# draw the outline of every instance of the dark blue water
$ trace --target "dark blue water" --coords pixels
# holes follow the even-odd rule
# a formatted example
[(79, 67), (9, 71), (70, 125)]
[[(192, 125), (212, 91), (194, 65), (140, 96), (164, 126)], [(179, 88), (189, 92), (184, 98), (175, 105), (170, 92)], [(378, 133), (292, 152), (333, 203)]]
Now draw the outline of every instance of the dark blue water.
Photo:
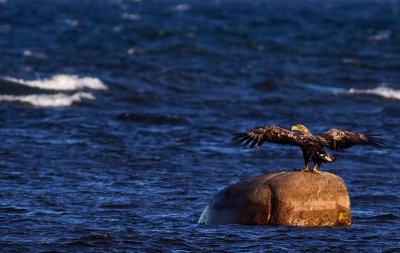
[[(67, 0), (55, 1), (1, 0), (0, 5), (0, 100), (0, 251), (9, 252), (79, 251), (92, 252), (163, 252), (205, 252), (269, 251), (276, 252), (400, 252), (400, 195), (399, 184), (400, 140), (400, 1), (145, 1), (103, 0), (93, 1)], [(338, 161), (321, 169), (340, 175), (347, 184), (351, 195), (353, 225), (348, 228), (259, 227), (234, 225), (210, 226), (196, 224), (211, 194), (242, 179), (274, 171), (300, 169), (303, 165), (300, 149), (270, 144), (256, 150), (238, 148), (230, 140), (232, 133), (263, 125), (276, 124), (287, 128), (300, 122), (317, 134), (333, 127), (357, 131), (373, 129), (387, 140), (387, 147), (383, 152), (372, 148), (356, 147), (335, 155)]]

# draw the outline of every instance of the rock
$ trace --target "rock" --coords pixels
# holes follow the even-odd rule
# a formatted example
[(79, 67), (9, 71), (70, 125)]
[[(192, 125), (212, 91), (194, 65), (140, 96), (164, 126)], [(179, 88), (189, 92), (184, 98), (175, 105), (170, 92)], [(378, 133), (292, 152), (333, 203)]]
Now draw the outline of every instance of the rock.
[(251, 178), (245, 180), (227, 187), (216, 194), (210, 201), (204, 210), (199, 220), (199, 223), (211, 224), (234, 224), (257, 225), (277, 225), (300, 226), (351, 226), (351, 212), (349, 194), (346, 186), (343, 180), (339, 177), (331, 173), (325, 172), (314, 173), (310, 172), (293, 171), (291, 172), (284, 172), (272, 173)]

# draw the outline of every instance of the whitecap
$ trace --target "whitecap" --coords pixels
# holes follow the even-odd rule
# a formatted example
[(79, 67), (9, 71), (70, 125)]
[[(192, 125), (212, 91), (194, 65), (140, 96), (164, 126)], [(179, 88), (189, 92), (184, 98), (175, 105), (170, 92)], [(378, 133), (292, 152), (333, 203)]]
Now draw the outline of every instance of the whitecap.
[(69, 94), (64, 94), (60, 93), (56, 94), (24, 95), (25, 96), (4, 95), (0, 95), (0, 102), (14, 102), (27, 103), (39, 107), (64, 107), (72, 105), (75, 102), (79, 102), (85, 99), (92, 100), (95, 98), (92, 94), (84, 92), (76, 92), (78, 93), (67, 95)]
[(141, 19), (141, 16), (137, 14), (129, 13), (123, 13), (122, 16), (122, 18), (128, 20), (132, 20), (137, 21)]
[(353, 89), (348, 90), (348, 94), (361, 94), (374, 95), (382, 97), (391, 99), (395, 99), (400, 100), (400, 90), (396, 90), (385, 86), (381, 86), (371, 89)]
[(178, 4), (170, 8), (171, 12), (172, 11), (182, 12), (191, 10), (191, 6), (187, 4)]
[(48, 57), (45, 54), (34, 52), (30, 50), (25, 50), (23, 53), (23, 55), (26, 57), (39, 58), (43, 59)]
[(387, 40), (391, 35), (391, 31), (389, 30), (381, 30), (383, 31), (378, 31), (377, 33), (370, 36), (369, 39), (369, 40), (378, 41)]
[(67, 25), (73, 27), (79, 26), (79, 21), (74, 19), (64, 19), (63, 22)]
[(143, 49), (138, 48), (134, 47), (131, 48), (130, 47), (127, 51), (127, 54), (131, 55), (140, 54), (144, 52)]
[(88, 77), (83, 77), (81, 78), (75, 75), (71, 75), (59, 74), (47, 79), (37, 80), (33, 80), (29, 81), (20, 79), (10, 78), (5, 78), (8, 80), (32, 87), (47, 90), (62, 90), (67, 91), (80, 90), (86, 88), (97, 90), (107, 90), (108, 88), (102, 81), (96, 78)]

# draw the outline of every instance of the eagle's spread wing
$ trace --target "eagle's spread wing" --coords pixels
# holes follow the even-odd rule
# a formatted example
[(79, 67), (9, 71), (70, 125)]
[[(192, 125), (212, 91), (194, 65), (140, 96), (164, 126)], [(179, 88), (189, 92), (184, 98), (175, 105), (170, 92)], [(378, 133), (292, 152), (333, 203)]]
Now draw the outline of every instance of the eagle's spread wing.
[(251, 143), (250, 148), (254, 147), (254, 146), (258, 147), (262, 145), (266, 141), (268, 142), (281, 144), (300, 145), (301, 142), (296, 134), (286, 129), (276, 126), (266, 126), (262, 127), (259, 127), (253, 130), (241, 133), (234, 134), (233, 139), (239, 143), (245, 146)]
[(349, 148), (355, 145), (371, 145), (379, 149), (383, 149), (384, 143), (383, 139), (377, 137), (377, 135), (368, 134), (368, 132), (364, 133), (355, 133), (347, 131), (336, 129), (330, 129), (329, 131), (323, 134), (317, 135), (316, 137), (320, 143), (324, 146), (329, 148), (334, 151), (339, 151), (344, 149)]

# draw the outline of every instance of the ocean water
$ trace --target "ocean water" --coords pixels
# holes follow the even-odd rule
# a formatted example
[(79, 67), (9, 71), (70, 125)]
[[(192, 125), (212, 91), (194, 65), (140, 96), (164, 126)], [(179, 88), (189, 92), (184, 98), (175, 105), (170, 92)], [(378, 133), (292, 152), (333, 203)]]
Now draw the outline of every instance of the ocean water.
[[(276, 0), (238, 1), (85, 0), (0, 0), (0, 137), (0, 252), (239, 252), (400, 252), (400, 192), (399, 188), (400, 136), (400, 1), (351, 0), (347, 1), (280, 1)], [(336, 162), (321, 168), (338, 175), (347, 183), (351, 197), (353, 226), (346, 228), (312, 228), (227, 225), (213, 226), (196, 224), (204, 208), (213, 194), (231, 184), (246, 178), (274, 171), (300, 169), (303, 165), (301, 151), (294, 147), (268, 144), (257, 150), (244, 149), (231, 142), (231, 134), (258, 126), (275, 124), (286, 128), (299, 123), (307, 125), (313, 133), (322, 133), (333, 127), (356, 131), (374, 130), (386, 140), (386, 148), (382, 151), (369, 147), (357, 147), (335, 154)]]

